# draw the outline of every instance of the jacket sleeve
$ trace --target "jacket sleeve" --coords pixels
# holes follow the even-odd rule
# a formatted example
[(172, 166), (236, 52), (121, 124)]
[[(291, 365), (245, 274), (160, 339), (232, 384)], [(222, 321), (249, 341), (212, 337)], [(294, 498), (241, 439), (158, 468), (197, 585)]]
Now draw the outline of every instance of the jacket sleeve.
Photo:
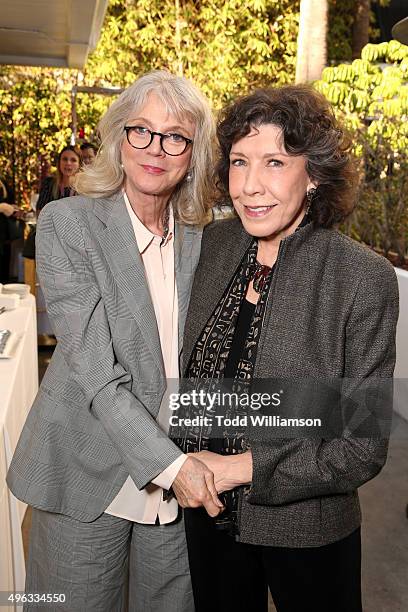
[[(375, 476), (385, 463), (388, 446), (388, 437), (382, 434), (371, 437), (361, 437), (346, 431), (342, 437), (329, 440), (317, 439), (281, 439), (251, 443), (253, 459), (253, 482), (248, 498), (249, 503), (265, 505), (280, 505), (314, 497), (351, 492)], [(368, 266), (359, 283), (346, 327), (345, 350), (345, 369), (342, 394), (342, 402), (365, 393), (366, 389), (381, 389), (381, 379), (392, 377), (395, 363), (395, 337), (398, 314), (398, 287), (395, 272), (387, 261), (377, 258), (374, 265)], [(386, 403), (381, 405), (381, 415), (390, 421), (392, 412), (392, 392), (384, 395)], [(392, 381), (382, 381), (389, 388)], [(375, 403), (379, 401), (378, 396), (371, 399)]]
[(95, 277), (85, 244), (81, 227), (75, 215), (58, 203), (43, 210), (39, 218), (36, 241), (37, 253), (37, 270), (46, 301), (47, 309), (58, 343), (58, 350), (62, 351), (84, 409), (89, 410), (100, 420), (107, 434), (115, 446), (137, 487), (142, 488), (177, 459), (182, 453), (160, 428), (143, 403), (131, 392), (132, 376), (117, 360), (114, 353), (109, 325), (99, 287)]

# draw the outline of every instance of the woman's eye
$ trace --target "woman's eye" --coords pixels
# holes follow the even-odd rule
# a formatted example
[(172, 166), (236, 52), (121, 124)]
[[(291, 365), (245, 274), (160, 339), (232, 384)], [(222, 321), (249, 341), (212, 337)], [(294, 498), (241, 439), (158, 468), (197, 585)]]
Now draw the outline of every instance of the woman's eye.
[(183, 136), (179, 134), (175, 133), (169, 133), (171, 134), (167, 134), (166, 137), (167, 138), (172, 142), (176, 143), (180, 143), (184, 141), (185, 140)]
[(141, 135), (146, 135), (149, 131), (148, 129), (142, 126), (134, 126), (132, 129), (136, 134)]
[(230, 161), (230, 165), (233, 166), (237, 167), (242, 166), (245, 164), (245, 161), (241, 159), (233, 159), (231, 160)]
[(282, 161), (281, 161), (277, 159), (270, 159), (269, 161), (268, 159), (267, 165), (270, 166), (275, 167), (279, 167), (283, 165)]

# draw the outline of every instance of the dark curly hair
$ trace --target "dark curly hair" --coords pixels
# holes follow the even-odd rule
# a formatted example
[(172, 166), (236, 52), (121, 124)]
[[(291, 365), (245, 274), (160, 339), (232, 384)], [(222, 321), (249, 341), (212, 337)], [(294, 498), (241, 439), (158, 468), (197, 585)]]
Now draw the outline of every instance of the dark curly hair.
[(290, 155), (303, 155), (306, 159), (306, 170), (311, 180), (315, 181), (318, 185), (309, 214), (316, 225), (328, 228), (343, 221), (352, 211), (354, 207), (356, 172), (349, 153), (351, 141), (337, 122), (332, 109), (325, 97), (307, 85), (288, 85), (276, 88), (260, 89), (249, 95), (240, 98), (222, 110), (217, 124), (217, 134), (220, 146), (220, 156), (217, 167), (218, 183), (224, 201), (229, 199), (229, 156), (232, 144), (249, 133), (252, 127), (264, 124), (273, 124), (281, 128), (285, 150)]

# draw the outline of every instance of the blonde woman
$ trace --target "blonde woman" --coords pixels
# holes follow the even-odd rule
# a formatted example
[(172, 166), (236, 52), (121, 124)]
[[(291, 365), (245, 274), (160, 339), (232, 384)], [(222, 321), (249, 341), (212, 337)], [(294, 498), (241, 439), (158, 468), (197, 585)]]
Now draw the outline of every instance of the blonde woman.
[(36, 208), (38, 214), (44, 206), (51, 201), (57, 200), (61, 198), (68, 197), (76, 194), (73, 185), (73, 181), (80, 168), (81, 161), (81, 157), (77, 148), (73, 146), (66, 146), (59, 152), (57, 160), (57, 171), (55, 176), (46, 177), (41, 187)]
[(158, 70), (141, 77), (115, 100), (100, 122), (101, 148), (93, 164), (78, 175), (77, 190), (83, 195), (57, 201), (40, 213), (37, 237), (37, 267), (58, 344), (18, 444), (8, 476), (9, 487), (17, 497), (34, 506), (26, 591), (65, 594), (65, 603), (58, 604), (58, 609), (114, 612), (127, 608), (132, 611), (193, 611), (193, 605), (183, 523), (176, 500), (162, 494), (172, 486), (181, 505), (202, 506), (214, 517), (222, 507), (216, 493), (212, 473), (201, 461), (183, 454), (167, 435), (164, 397), (167, 379), (178, 379), (182, 335), (193, 275), (199, 257), (202, 226), (206, 218), (211, 183), (213, 120), (207, 101), (188, 80)]

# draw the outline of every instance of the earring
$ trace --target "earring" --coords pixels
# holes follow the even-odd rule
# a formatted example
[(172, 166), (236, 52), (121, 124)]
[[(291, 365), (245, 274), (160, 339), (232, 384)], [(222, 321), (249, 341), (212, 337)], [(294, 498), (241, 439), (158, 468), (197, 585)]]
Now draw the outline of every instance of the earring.
[(309, 204), (311, 204), (311, 203), (314, 198), (316, 194), (317, 190), (317, 189), (313, 187), (306, 191), (306, 197)]
[(185, 181), (187, 182), (191, 182), (193, 178), (193, 170), (189, 170), (186, 174), (185, 177)]
[(304, 214), (308, 215), (310, 211), (312, 204), (316, 194), (317, 190), (317, 189), (313, 187), (306, 191), (306, 198), (307, 202), (306, 213)]

